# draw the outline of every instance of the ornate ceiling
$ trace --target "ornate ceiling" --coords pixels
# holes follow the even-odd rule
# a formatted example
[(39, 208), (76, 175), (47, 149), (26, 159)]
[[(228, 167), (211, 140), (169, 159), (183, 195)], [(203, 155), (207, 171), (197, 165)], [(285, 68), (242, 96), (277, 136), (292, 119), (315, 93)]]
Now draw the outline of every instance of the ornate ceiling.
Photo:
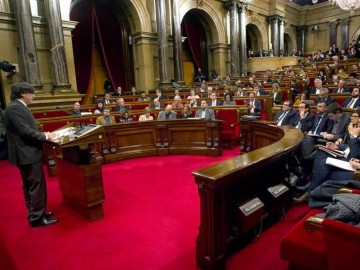
[(316, 1), (312, 0), (290, 0), (293, 1), (295, 3), (296, 3), (302, 6), (305, 5), (311, 5), (315, 4), (313, 2), (321, 3), (329, 0), (316, 0), (318, 1), (314, 0)]

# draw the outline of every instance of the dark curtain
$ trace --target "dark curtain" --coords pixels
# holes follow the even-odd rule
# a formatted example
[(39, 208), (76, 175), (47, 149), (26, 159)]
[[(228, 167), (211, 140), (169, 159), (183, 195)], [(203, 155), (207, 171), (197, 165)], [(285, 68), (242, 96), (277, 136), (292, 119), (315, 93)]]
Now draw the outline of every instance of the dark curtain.
[(102, 5), (95, 5), (94, 11), (95, 19), (95, 27), (96, 27), (99, 39), (99, 43), (105, 66), (107, 71), (108, 76), (113, 86), (113, 90), (120, 86), (125, 90), (126, 86), (124, 73), (124, 49), (122, 39), (123, 38), (119, 23), (114, 23), (118, 21), (117, 20), (113, 12), (108, 8)]
[(77, 86), (80, 93), (86, 94), (89, 90), (90, 86), (92, 71), (92, 53), (94, 41), (94, 23), (93, 16), (92, 1), (81, 1), (76, 7), (71, 10), (70, 15), (70, 19), (73, 21), (77, 21), (79, 22), (75, 29), (72, 31), (73, 37), (72, 39), (73, 43), (74, 58), (76, 75)]
[(189, 44), (192, 54), (193, 58), (195, 62), (196, 66), (201, 68), (204, 70), (202, 66), (201, 47), (201, 37), (199, 29), (199, 25), (194, 24), (193, 21), (187, 20), (183, 20), (183, 29), (188, 39)]
[(119, 22), (112, 10), (105, 6), (92, 1), (82, 1), (70, 12), (70, 19), (79, 22), (73, 33), (73, 45), (75, 65), (77, 83), (79, 92), (85, 94), (87, 93), (90, 87), (92, 72), (92, 65), (93, 63), (92, 54), (95, 42), (95, 36), (98, 36), (97, 40), (106, 71), (114, 89), (120, 86), (125, 90), (131, 88), (133, 81), (131, 55), (129, 52), (129, 43), (128, 32), (123, 22)]

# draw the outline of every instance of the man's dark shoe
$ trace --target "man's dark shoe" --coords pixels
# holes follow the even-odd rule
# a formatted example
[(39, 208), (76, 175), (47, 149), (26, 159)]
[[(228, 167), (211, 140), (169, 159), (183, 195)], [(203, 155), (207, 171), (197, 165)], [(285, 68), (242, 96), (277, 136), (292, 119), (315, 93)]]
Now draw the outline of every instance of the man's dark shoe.
[(31, 227), (40, 227), (54, 224), (58, 222), (58, 219), (47, 219), (45, 216), (40, 219), (35, 221), (33, 221), (30, 223)]
[(301, 191), (307, 191), (309, 186), (309, 183), (306, 184), (302, 186), (296, 185), (295, 184), (295, 188)]
[(308, 192), (305, 192), (304, 194), (297, 198), (294, 197), (293, 199), (293, 203), (295, 204), (299, 204), (308, 203), (310, 198), (310, 196)]
[(46, 219), (47, 217), (47, 219), (53, 216), (54, 214), (54, 212), (50, 211), (48, 213), (47, 211), (44, 215)]

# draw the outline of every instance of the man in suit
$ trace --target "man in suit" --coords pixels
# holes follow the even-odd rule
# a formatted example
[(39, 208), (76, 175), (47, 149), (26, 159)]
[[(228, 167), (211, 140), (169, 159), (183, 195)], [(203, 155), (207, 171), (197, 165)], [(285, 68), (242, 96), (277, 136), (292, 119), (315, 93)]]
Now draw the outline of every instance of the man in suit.
[(222, 105), (221, 101), (217, 100), (217, 96), (215, 92), (212, 92), (210, 95), (210, 99), (212, 99), (208, 102), (208, 106), (220, 106)]
[(5, 111), (4, 122), (8, 140), (8, 151), (10, 164), (17, 166), (21, 174), (23, 185), (23, 191), (28, 214), (28, 221), (32, 227), (37, 227), (49, 225), (56, 223), (58, 219), (50, 219), (54, 212), (46, 212), (47, 195), (45, 178), (42, 165), (43, 165), (42, 159), (43, 155), (42, 148), (42, 143), (48, 139), (52, 139), (56, 137), (56, 133), (45, 133), (39, 132), (33, 115), (28, 107), (32, 102), (35, 96), (33, 87), (26, 83), (22, 82), (12, 85), (10, 98), (11, 102)]
[(340, 81), (338, 83), (338, 89), (337, 87), (334, 91), (334, 93), (340, 94), (343, 93), (350, 93), (350, 89), (346, 87), (346, 81), (342, 79), (340, 79)]
[(333, 120), (330, 119), (327, 112), (327, 106), (325, 102), (324, 101), (320, 101), (317, 105), (317, 113), (314, 120), (314, 123), (311, 129), (308, 133), (308, 134), (303, 140), (301, 146), (301, 155), (303, 159), (306, 159), (313, 158), (314, 148), (315, 144), (317, 144), (317, 141), (318, 137), (322, 137), (323, 136), (319, 134), (326, 133), (330, 133), (333, 129)]
[(359, 89), (358, 87), (354, 88), (353, 89), (351, 95), (352, 96), (348, 98), (343, 102), (342, 107), (355, 108), (359, 107), (360, 106)]
[(129, 107), (125, 105), (125, 102), (123, 98), (118, 98), (117, 101), (117, 106), (115, 107), (115, 111), (118, 112), (122, 113), (122, 112), (130, 110), (129, 109)]
[(172, 105), (167, 105), (165, 108), (165, 110), (160, 112), (158, 115), (157, 120), (161, 120), (176, 119), (176, 112), (172, 111)]
[(253, 89), (255, 96), (257, 96), (268, 95), (266, 91), (262, 89), (259, 89), (261, 88), (257, 85), (256, 84), (253, 88)]
[(325, 132), (322, 134), (324, 138), (325, 139), (329, 141), (336, 141), (341, 138), (343, 139), (348, 132), (348, 127), (350, 123), (350, 117), (348, 113), (343, 112), (342, 107), (336, 103), (332, 103), (328, 108), (327, 111), (329, 117), (333, 122), (333, 127), (330, 134)]
[(254, 92), (250, 92), (249, 95), (249, 100), (246, 101), (245, 104), (247, 106), (249, 114), (252, 115), (260, 115), (260, 113), (262, 109), (261, 102), (259, 100), (255, 99), (255, 95)]
[(116, 120), (115, 120), (114, 116), (110, 115), (110, 108), (104, 108), (103, 115), (98, 117), (97, 116), (96, 123), (98, 125), (111, 125), (116, 124)]
[(201, 82), (205, 80), (206, 78), (205, 79), (205, 75), (202, 71), (201, 68), (198, 68), (197, 72), (194, 75), (194, 82)]
[(207, 120), (215, 120), (215, 114), (213, 110), (209, 108), (205, 100), (202, 100), (201, 103), (201, 109), (197, 110), (195, 116), (195, 118), (199, 118)]
[(74, 115), (79, 116), (81, 115), (80, 104), (79, 102), (75, 102), (73, 105), (73, 110), (69, 112), (70, 115)]
[(159, 100), (166, 100), (167, 98), (167, 96), (165, 94), (164, 95), (160, 89), (156, 89), (156, 92), (154, 96), (153, 95), (153, 100), (157, 98)]
[(156, 109), (160, 109), (164, 108), (164, 105), (161, 103), (160, 102), (158, 98), (156, 98), (153, 100), (153, 104), (151, 104), (151, 108), (152, 110)]
[(314, 80), (315, 86), (315, 87), (310, 90), (310, 94), (315, 94), (319, 95), (320, 94), (320, 90), (323, 89), (328, 89), (322, 86), (322, 82), (321, 79), (317, 78)]
[(298, 107), (298, 111), (295, 116), (294, 119), (293, 125), (298, 129), (299, 129), (304, 133), (306, 134), (312, 128), (314, 121), (315, 116), (314, 116), (310, 110), (310, 105), (307, 103), (303, 101), (302, 101)]
[(336, 101), (330, 96), (329, 95), (329, 90), (326, 88), (322, 88), (320, 91), (320, 93), (318, 97), (316, 98), (315, 103), (316, 104), (317, 104), (321, 101), (324, 101), (328, 107), (331, 103), (333, 103)]
[(283, 102), (282, 110), (279, 110), (276, 114), (274, 120), (274, 121), (278, 126), (291, 125), (293, 124), (295, 115), (296, 113), (292, 110), (293, 106), (293, 102), (291, 100), (287, 100)]

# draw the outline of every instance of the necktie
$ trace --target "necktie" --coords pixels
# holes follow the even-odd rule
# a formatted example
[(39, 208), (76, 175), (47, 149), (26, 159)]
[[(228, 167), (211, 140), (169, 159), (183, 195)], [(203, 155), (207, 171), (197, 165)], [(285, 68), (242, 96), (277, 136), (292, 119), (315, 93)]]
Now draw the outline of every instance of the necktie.
[(281, 123), (286, 115), (287, 111), (284, 111), (278, 119), (276, 123), (277, 123), (278, 127), (279, 125), (280, 127)]
[(317, 134), (317, 131), (323, 116), (319, 116), (319, 117), (316, 123), (315, 128), (313, 133), (316, 134)]
[(338, 122), (339, 121), (334, 121), (333, 129), (332, 129), (331, 133), (334, 134), (337, 132)]
[(352, 108), (353, 105), (355, 100), (353, 98), (349, 103), (347, 107), (350, 108)]

